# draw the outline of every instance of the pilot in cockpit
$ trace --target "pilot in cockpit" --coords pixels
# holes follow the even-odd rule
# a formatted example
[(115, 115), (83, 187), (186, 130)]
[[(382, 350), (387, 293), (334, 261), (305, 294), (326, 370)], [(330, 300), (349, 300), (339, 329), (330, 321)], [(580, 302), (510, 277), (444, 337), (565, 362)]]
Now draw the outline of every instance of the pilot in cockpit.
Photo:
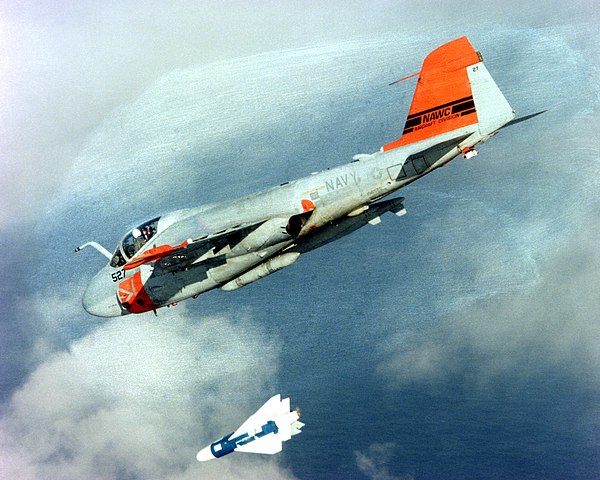
[(154, 235), (155, 231), (151, 225), (147, 225), (141, 228), (143, 229), (136, 228), (132, 231), (132, 235), (134, 240), (133, 243), (133, 255), (141, 249), (150, 238)]
[(146, 242), (147, 240), (143, 235), (142, 231), (141, 231), (137, 228), (135, 228), (132, 232), (132, 233), (134, 240), (133, 244), (134, 248), (133, 252), (137, 252)]
[(143, 228), (141, 233), (146, 242), (147, 241), (154, 235), (154, 229), (149, 225), (148, 225)]
[[(135, 254), (157, 233), (157, 225), (159, 218), (156, 218), (132, 230), (124, 237), (115, 253), (114, 257), (111, 261), (111, 266), (116, 267), (122, 265), (135, 256)], [(122, 249), (122, 253), (125, 258), (121, 258), (121, 253), (117, 254), (120, 249)]]

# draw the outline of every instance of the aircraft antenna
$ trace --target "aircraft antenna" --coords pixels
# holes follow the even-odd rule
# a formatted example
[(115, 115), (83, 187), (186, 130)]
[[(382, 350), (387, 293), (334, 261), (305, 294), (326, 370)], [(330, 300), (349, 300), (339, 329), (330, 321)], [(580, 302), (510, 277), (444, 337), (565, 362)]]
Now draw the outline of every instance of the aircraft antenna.
[(415, 73), (399, 79), (395, 81), (388, 84), (388, 86), (395, 85), (393, 84), (399, 83), (416, 76), (420, 74), (420, 70), (419, 72)]

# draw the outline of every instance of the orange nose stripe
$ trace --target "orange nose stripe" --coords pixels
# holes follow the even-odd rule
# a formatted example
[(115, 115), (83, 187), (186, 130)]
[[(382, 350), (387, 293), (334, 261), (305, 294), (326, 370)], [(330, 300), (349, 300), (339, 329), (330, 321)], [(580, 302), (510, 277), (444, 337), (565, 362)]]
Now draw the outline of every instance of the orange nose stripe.
[(131, 313), (142, 313), (153, 310), (155, 310), (160, 307), (154, 303), (145, 290), (141, 277), (141, 273), (138, 272), (134, 275), (126, 279), (119, 284), (118, 291), (118, 295), (121, 305)]

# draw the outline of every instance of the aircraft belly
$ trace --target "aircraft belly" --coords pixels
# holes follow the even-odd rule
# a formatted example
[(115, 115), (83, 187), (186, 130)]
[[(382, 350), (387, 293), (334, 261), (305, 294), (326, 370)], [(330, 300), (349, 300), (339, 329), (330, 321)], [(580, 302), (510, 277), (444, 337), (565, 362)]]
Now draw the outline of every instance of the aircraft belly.
[(287, 241), (269, 247), (257, 252), (250, 253), (223, 260), (221, 264), (210, 263), (193, 267), (188, 269), (172, 272), (157, 272), (147, 280), (145, 287), (155, 304), (162, 306), (175, 303), (215, 288), (239, 276), (246, 271), (259, 264), (287, 246), (293, 242)]
[(217, 283), (222, 284), (227, 282), (232, 279), (237, 277), (247, 270), (266, 260), (276, 253), (292, 243), (292, 241), (286, 241), (275, 245), (271, 246), (257, 252), (253, 252), (240, 256), (228, 259), (226, 263), (210, 269), (207, 273)]
[(192, 268), (192, 269), (180, 271), (170, 274), (150, 278), (146, 285), (146, 289), (149, 295), (153, 298), (155, 303), (162, 306), (180, 301), (184, 299), (208, 291), (218, 286), (211, 278), (207, 276), (207, 271), (203, 268)]

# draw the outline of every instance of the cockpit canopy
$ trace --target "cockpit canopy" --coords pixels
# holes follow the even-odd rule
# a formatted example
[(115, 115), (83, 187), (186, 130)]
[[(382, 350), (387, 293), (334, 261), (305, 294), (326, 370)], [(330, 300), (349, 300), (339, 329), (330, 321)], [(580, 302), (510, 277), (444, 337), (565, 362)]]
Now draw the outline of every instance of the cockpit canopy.
[(110, 262), (111, 267), (119, 267), (125, 265), (130, 259), (134, 257), (137, 252), (156, 234), (158, 222), (161, 217), (157, 217), (142, 224), (128, 232), (118, 246)]

